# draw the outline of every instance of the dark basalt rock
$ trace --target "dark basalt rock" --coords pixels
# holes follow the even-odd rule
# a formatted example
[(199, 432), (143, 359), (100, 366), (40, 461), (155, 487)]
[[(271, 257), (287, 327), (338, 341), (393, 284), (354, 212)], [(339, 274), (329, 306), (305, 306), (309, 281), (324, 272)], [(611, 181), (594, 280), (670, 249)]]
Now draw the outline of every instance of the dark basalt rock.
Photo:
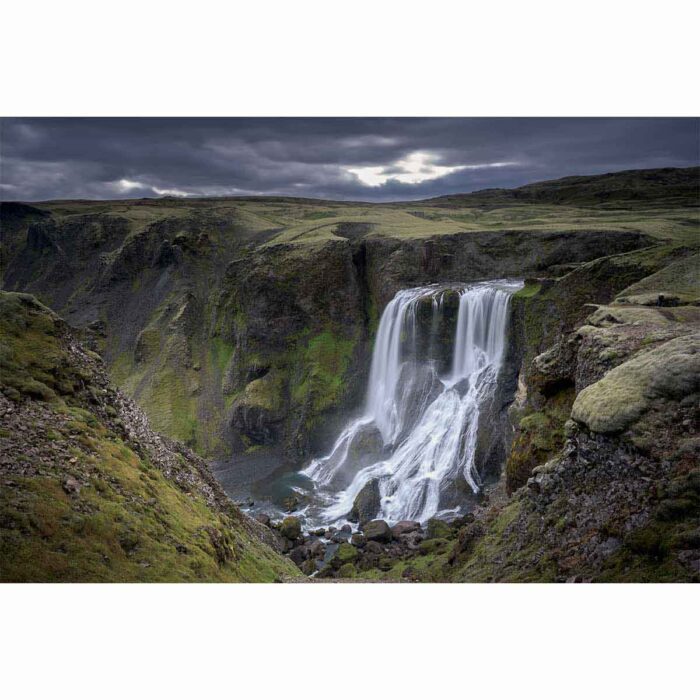
[(388, 524), (383, 520), (374, 520), (365, 524), (363, 528), (363, 534), (368, 541), (382, 542), (386, 543), (392, 541), (392, 531)]
[(421, 530), (421, 526), (419, 522), (415, 521), (404, 520), (397, 523), (391, 528), (393, 536), (397, 538), (401, 536), (420, 531)]
[(379, 489), (379, 483), (377, 479), (373, 479), (368, 481), (355, 498), (349, 519), (359, 523), (361, 527), (373, 519), (378, 514), (381, 504), (381, 497)]

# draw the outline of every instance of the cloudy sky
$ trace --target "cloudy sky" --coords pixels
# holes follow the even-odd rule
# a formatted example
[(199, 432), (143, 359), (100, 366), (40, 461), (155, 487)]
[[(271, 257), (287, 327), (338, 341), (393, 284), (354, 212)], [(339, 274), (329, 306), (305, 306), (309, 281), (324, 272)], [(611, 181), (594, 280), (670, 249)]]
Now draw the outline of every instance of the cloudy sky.
[(627, 169), (698, 165), (700, 146), (700, 119), (643, 118), (633, 119), (348, 118), (260, 119), (141, 119), (72, 118), (62, 119), (5, 118), (0, 121), (0, 195), (3, 200), (35, 200), (75, 198), (123, 198), (177, 196), (278, 195), (373, 201), (414, 199), (493, 187), (512, 187), (535, 181), (577, 174), (592, 174)]

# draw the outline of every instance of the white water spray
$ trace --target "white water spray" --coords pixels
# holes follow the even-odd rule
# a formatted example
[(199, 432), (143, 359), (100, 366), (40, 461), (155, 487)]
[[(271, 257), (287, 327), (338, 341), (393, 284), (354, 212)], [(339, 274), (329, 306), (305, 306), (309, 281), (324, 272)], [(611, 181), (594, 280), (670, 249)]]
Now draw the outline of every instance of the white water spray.
[[(362, 417), (350, 423), (339, 436), (329, 455), (313, 461), (303, 472), (315, 481), (327, 503), (321, 519), (326, 522), (339, 520), (348, 514), (358, 493), (371, 479), (377, 479), (381, 498), (380, 517), (392, 522), (405, 519), (425, 521), (440, 511), (445, 494), (461, 475), (475, 494), (480, 488), (479, 477), (474, 463), (481, 407), (494, 395), (503, 356), (509, 297), (522, 283), (500, 280), (470, 285), (459, 289), (459, 303), (451, 370), (439, 377), (434, 355), (436, 338), (446, 287), (424, 287), (400, 291), (388, 305), (381, 318), (373, 354), (365, 410)], [(433, 300), (427, 358), (420, 361), (417, 346), (423, 341), (417, 317), (418, 305), (427, 298)]]

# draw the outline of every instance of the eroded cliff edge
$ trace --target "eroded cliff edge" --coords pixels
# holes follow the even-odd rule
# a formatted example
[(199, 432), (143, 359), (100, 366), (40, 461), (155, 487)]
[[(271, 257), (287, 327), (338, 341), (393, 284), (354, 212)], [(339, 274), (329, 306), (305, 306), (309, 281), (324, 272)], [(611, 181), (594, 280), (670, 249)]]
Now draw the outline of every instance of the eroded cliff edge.
[(329, 237), (289, 242), (270, 242), (271, 230), (258, 230), (238, 212), (212, 213), (206, 206), (174, 215), (165, 207), (144, 206), (106, 212), (66, 214), (30, 208), (15, 214), (4, 284), (7, 289), (34, 293), (73, 325), (85, 329), (85, 340), (104, 356), (113, 378), (144, 408), (157, 429), (185, 442), (207, 457), (274, 454), (274, 458), (297, 462), (326, 445), (343, 413), (359, 405), (369, 363), (372, 336), (382, 309), (398, 289), (430, 282), (538, 276), (605, 255), (638, 249), (655, 243), (648, 235), (627, 231), (491, 231), (430, 235), (407, 239), (378, 236), (370, 229), (337, 223)]

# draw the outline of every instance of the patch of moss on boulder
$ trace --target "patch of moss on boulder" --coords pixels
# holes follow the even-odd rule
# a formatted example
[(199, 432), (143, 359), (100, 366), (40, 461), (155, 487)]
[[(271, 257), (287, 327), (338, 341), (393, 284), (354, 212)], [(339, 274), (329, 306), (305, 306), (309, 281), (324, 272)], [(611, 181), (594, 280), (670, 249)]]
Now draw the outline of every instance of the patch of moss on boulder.
[(286, 538), (293, 541), (300, 537), (301, 533), (301, 523), (298, 517), (292, 516), (288, 516), (281, 522), (279, 530), (281, 535)]
[(637, 356), (613, 369), (600, 380), (578, 394), (572, 408), (572, 418), (594, 432), (604, 434), (620, 433), (638, 421), (656, 402), (666, 400), (679, 400), (700, 390), (700, 334), (695, 334), (674, 339), (650, 351)]

